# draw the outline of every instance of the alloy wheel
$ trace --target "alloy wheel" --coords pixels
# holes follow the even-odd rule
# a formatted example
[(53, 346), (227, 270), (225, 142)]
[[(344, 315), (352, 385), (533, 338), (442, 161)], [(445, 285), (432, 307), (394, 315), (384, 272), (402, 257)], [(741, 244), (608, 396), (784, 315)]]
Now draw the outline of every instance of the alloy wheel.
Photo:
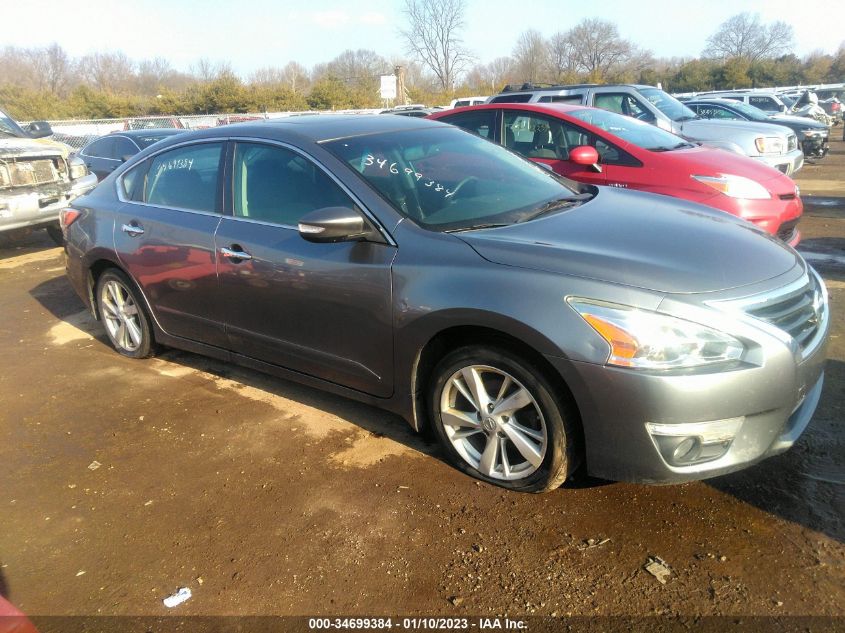
[(102, 285), (100, 298), (103, 318), (107, 330), (114, 344), (126, 352), (136, 352), (143, 343), (143, 331), (138, 307), (133, 297), (127, 288), (117, 280), (111, 279)]
[(460, 456), (471, 466), (487, 477), (504, 480), (515, 480), (530, 476), (542, 465), (548, 445), (548, 433), (541, 409), (531, 392), (510, 374), (494, 367), (485, 365), (471, 365), (458, 370), (446, 381), (440, 396), (440, 415), (447, 438)]

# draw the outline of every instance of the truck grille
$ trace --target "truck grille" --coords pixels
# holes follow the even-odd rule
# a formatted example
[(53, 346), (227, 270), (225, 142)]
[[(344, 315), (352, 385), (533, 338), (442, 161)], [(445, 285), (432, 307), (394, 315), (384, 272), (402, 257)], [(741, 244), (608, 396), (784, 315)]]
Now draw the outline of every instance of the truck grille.
[(11, 187), (24, 186), (30, 186), (56, 182), (62, 179), (60, 172), (56, 165), (52, 159), (21, 160), (5, 162), (5, 166), (8, 174), (9, 183), (6, 185)]
[(793, 337), (804, 351), (813, 340), (823, 322), (827, 308), (824, 291), (817, 279), (816, 275), (811, 272), (809, 276), (809, 281), (804, 285), (783, 295), (771, 297), (760, 303), (754, 304), (746, 309), (748, 314), (771, 324), (786, 332)]

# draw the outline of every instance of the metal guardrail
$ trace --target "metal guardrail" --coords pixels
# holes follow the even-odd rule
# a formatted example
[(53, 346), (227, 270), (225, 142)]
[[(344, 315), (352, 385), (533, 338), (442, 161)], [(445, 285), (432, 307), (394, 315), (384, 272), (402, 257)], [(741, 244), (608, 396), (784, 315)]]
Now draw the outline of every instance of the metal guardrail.
[[(182, 116), (170, 115), (105, 119), (72, 119), (48, 121), (53, 129), (53, 139), (64, 143), (77, 150), (98, 137), (111, 133), (122, 131), (146, 129), (176, 128), (188, 130), (203, 129), (247, 121), (284, 118), (296, 116), (335, 114), (376, 114), (382, 109), (363, 109), (359, 110), (308, 111), (260, 113), (188, 115)], [(23, 126), (30, 122), (22, 122)]]

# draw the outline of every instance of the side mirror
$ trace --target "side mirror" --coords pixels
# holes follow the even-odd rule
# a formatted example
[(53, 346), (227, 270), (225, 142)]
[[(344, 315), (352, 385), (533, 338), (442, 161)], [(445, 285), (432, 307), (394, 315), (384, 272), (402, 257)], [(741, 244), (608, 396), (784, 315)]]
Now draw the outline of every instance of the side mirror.
[(570, 150), (569, 155), (569, 160), (575, 164), (587, 166), (592, 166), (597, 172), (601, 173), (602, 170), (599, 164), (599, 156), (595, 147), (589, 146), (579, 146)]
[(30, 123), (27, 130), (31, 138), (42, 138), (50, 136), (53, 134), (52, 128), (48, 122), (44, 121), (36, 121)]
[(310, 212), (301, 218), (298, 224), (298, 229), (302, 238), (308, 241), (320, 243), (328, 243), (346, 241), (366, 241), (375, 236), (359, 211), (348, 207), (326, 207)]

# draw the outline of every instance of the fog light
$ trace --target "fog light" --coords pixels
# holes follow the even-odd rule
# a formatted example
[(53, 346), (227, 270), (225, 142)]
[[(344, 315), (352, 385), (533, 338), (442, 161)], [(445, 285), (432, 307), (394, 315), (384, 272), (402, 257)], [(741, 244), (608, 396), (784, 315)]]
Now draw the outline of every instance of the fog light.
[(698, 452), (699, 444), (698, 438), (692, 437), (687, 437), (681, 441), (674, 450), (672, 454), (673, 461), (677, 463), (690, 462), (694, 460)]
[(741, 417), (706, 422), (671, 424), (646, 423), (646, 427), (660, 455), (668, 465), (676, 467), (690, 466), (716, 460), (727, 453), (745, 418)]

